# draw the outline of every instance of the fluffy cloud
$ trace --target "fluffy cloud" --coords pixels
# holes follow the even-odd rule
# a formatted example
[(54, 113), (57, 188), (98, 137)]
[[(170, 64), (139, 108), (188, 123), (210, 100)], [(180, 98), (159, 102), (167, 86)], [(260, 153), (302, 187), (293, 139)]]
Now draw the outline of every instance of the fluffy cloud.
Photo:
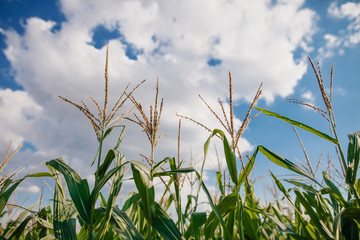
[(26, 137), (28, 141), (32, 138), (29, 130), (33, 131), (35, 122), (38, 118), (42, 111), (42, 107), (35, 102), (27, 92), (21, 91), (13, 91), (9, 89), (0, 90), (0, 111), (2, 114), (0, 117), (0, 131), (2, 134), (0, 141), (1, 146), (7, 146), (10, 141), (13, 141), (13, 145), (15, 148), (23, 143)]
[[(14, 99), (12, 105), (16, 109), (13, 118), (5, 117), (2, 138), (13, 138), (20, 142), (31, 136), (42, 159), (63, 156), (74, 168), (80, 169), (85, 177), (92, 171), (83, 167), (91, 165), (96, 149), (96, 141), (89, 122), (81, 113), (60, 100), (56, 95), (61, 95), (79, 103), (81, 99), (91, 106), (90, 96), (100, 102), (103, 97), (105, 46), (99, 49), (94, 47), (94, 29), (101, 26), (109, 31), (117, 32), (120, 37), (110, 40), (110, 103), (114, 103), (128, 81), (133, 87), (143, 79), (149, 80), (135, 92), (135, 96), (144, 106), (144, 111), (149, 111), (148, 105), (153, 103), (156, 78), (160, 77), (160, 96), (164, 98), (164, 111), (160, 132), (169, 135), (161, 140), (158, 149), (157, 158), (176, 155), (178, 119), (175, 114), (180, 113), (204, 123), (210, 128), (222, 127), (197, 96), (199, 94), (221, 115), (217, 97), (226, 102), (228, 87), (228, 70), (232, 71), (235, 100), (251, 100), (261, 82), (264, 83), (262, 98), (270, 103), (278, 96), (284, 97), (292, 93), (295, 87), (306, 71), (306, 58), (295, 59), (294, 52), (299, 50), (305, 54), (312, 49), (310, 45), (314, 29), (316, 13), (303, 7), (304, 1), (243, 1), (208, 0), (198, 1), (85, 1), (62, 0), (61, 8), (67, 20), (61, 23), (61, 29), (54, 29), (57, 23), (36, 18), (27, 19), (23, 36), (12, 30), (1, 31), (6, 37), (7, 48), (5, 54), (16, 73), (15, 80), (25, 88), (24, 92), (1, 91), (0, 96), (7, 94)], [(197, 160), (201, 157), (203, 145), (209, 135), (196, 125), (183, 121), (182, 144), (183, 156), (188, 156), (191, 147)], [(150, 149), (145, 137), (136, 126), (127, 122), (127, 132), (121, 149), (131, 159), (138, 158), (138, 152), (148, 156)], [(241, 142), (241, 151), (248, 151), (253, 147), (244, 138)], [(39, 116), (32, 118), (24, 114), (24, 109)], [(128, 49), (135, 49), (136, 59), (129, 56)], [(21, 128), (13, 129), (16, 124), (21, 124)], [(209, 162), (207, 168), (215, 167)], [(236, 124), (240, 125), (240, 120), (236, 118)]]
[(326, 44), (325, 46), (319, 49), (320, 56), (323, 58), (328, 58), (334, 56), (334, 51), (338, 50), (339, 55), (344, 54), (344, 48), (353, 46), (360, 43), (360, 3), (347, 2), (338, 6), (338, 4), (335, 0), (335, 2), (331, 3), (328, 9), (329, 15), (334, 18), (340, 20), (346, 20), (349, 22), (346, 29), (340, 29), (337, 35), (329, 34), (325, 34), (324, 37)]

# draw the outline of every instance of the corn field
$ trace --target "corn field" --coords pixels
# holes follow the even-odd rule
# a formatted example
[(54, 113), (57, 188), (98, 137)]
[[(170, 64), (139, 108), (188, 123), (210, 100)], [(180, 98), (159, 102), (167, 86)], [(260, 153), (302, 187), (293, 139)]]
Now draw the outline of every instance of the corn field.
[[(96, 165), (94, 188), (90, 189), (88, 181), (80, 176), (78, 172), (59, 158), (45, 162), (48, 172), (33, 172), (20, 179), (15, 180), (16, 172), (1, 173), (4, 167), (18, 149), (11, 153), (7, 151), (0, 169), (1, 176), (0, 187), (0, 206), (1, 218), (7, 215), (7, 208), (13, 206), (9, 201), (19, 185), (28, 178), (41, 178), (52, 179), (55, 187), (53, 193), (52, 204), (37, 210), (23, 208), (20, 215), (0, 227), (0, 239), (39, 239), (43, 240), (60, 239), (67, 240), (104, 239), (268, 239), (359, 239), (360, 219), (360, 180), (357, 176), (360, 158), (360, 132), (348, 134), (347, 154), (341, 145), (337, 134), (334, 110), (332, 106), (332, 73), (330, 84), (330, 93), (326, 92), (320, 68), (309, 58), (326, 108), (322, 109), (297, 99), (289, 99), (289, 101), (306, 106), (319, 113), (331, 127), (330, 133), (324, 133), (306, 124), (265, 109), (255, 106), (263, 90), (260, 86), (239, 129), (235, 128), (234, 120), (232, 78), (229, 72), (229, 98), (230, 112), (226, 113), (223, 102), (219, 101), (222, 112), (218, 115), (200, 95), (203, 102), (219, 121), (220, 129), (211, 129), (192, 117), (179, 114), (179, 135), (182, 120), (191, 122), (209, 132), (209, 136), (203, 147), (203, 157), (200, 162), (201, 168), (186, 166), (178, 153), (159, 161), (154, 158), (156, 147), (162, 136), (158, 134), (164, 101), (159, 99), (159, 80), (156, 85), (155, 104), (150, 106), (149, 116), (141, 104), (132, 95), (142, 83), (132, 88), (128, 84), (111, 109), (108, 103), (108, 53), (107, 51), (105, 69), (105, 93), (103, 105), (91, 98), (98, 112), (92, 113), (84, 101), (78, 104), (64, 97), (58, 97), (82, 112), (90, 122), (98, 142), (98, 151), (91, 165)], [(321, 180), (317, 178), (310, 160), (303, 164), (297, 164), (259, 144), (251, 155), (243, 155), (239, 149), (239, 141), (244, 131), (253, 119), (260, 115), (267, 115), (289, 124), (296, 128), (305, 130), (333, 144), (336, 148), (341, 168), (339, 178), (334, 180), (327, 171), (323, 171)], [(278, 200), (265, 205), (255, 195), (253, 182), (249, 177), (259, 154), (263, 155), (271, 162), (298, 176), (300, 178), (284, 180), (290, 188), (285, 188), (283, 180), (279, 180), (273, 172), (269, 171), (274, 184), (287, 205)], [(138, 125), (149, 141), (151, 152), (149, 156), (143, 156), (146, 161), (127, 160), (125, 155), (121, 151), (121, 142), (126, 136), (125, 120)], [(215, 197), (203, 180), (204, 169), (212, 138), (220, 138), (222, 145), (219, 151), (226, 157), (226, 171), (216, 171), (216, 181), (219, 194)], [(129, 193), (122, 206), (116, 204), (122, 189), (122, 184), (125, 179), (126, 169), (129, 169), (130, 179), (136, 185), (136, 191)], [(189, 175), (193, 177), (192, 185), (196, 187), (194, 194), (181, 198), (181, 188), (184, 181), (190, 181)], [(200, 211), (198, 207), (200, 193), (205, 193), (210, 211)], [(113, 149), (104, 149), (104, 143), (110, 134), (118, 134), (118, 141), (113, 143)], [(155, 193), (154, 180), (160, 180), (165, 186), (164, 191)], [(126, 101), (134, 106), (132, 110), (121, 112)], [(103, 191), (106, 184), (110, 185), (109, 195)], [(187, 198), (186, 204), (181, 202)], [(341, 188), (337, 182), (342, 182)]]

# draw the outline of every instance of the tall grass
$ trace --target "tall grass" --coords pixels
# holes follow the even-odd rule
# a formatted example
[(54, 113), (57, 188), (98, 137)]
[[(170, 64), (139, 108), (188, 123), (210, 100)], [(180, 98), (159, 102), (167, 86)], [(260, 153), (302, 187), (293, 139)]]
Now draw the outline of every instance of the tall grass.
[[(93, 114), (83, 100), (80, 105), (64, 97), (59, 97), (74, 106), (84, 114), (90, 122), (99, 143), (97, 153), (91, 165), (96, 164), (94, 188), (90, 189), (88, 182), (60, 158), (45, 162), (49, 172), (30, 174), (17, 181), (13, 180), (14, 175), (4, 175), (0, 187), (0, 212), (4, 216), (4, 209), (16, 187), (28, 177), (49, 177), (53, 179), (55, 186), (52, 200), (53, 204), (34, 211), (32, 207), (26, 209), (13, 221), (2, 227), (1, 239), (191, 239), (359, 239), (360, 201), (359, 197), (360, 181), (357, 175), (360, 158), (360, 132), (350, 133), (346, 159), (336, 131), (335, 115), (332, 105), (332, 73), (330, 83), (330, 93), (326, 93), (320, 67), (316, 68), (310, 59), (325, 106), (325, 110), (297, 99), (289, 99), (289, 101), (307, 106), (320, 113), (331, 126), (331, 133), (324, 133), (308, 125), (276, 113), (255, 106), (261, 94), (260, 86), (239, 128), (235, 130), (234, 119), (232, 76), (229, 72), (229, 114), (225, 110), (224, 103), (219, 99), (221, 114), (216, 113), (210, 105), (200, 96), (205, 105), (219, 122), (219, 128), (213, 130), (191, 117), (180, 115), (178, 144), (180, 147), (181, 119), (188, 119), (211, 133), (204, 145), (204, 155), (200, 172), (191, 165), (186, 168), (178, 150), (177, 157), (168, 157), (155, 162), (156, 146), (162, 135), (158, 133), (164, 101), (159, 101), (159, 79), (156, 84), (155, 103), (150, 106), (149, 116), (145, 112), (142, 104), (135, 99), (132, 94), (142, 83), (129, 90), (131, 86), (127, 85), (111, 110), (109, 110), (108, 50), (107, 49), (105, 69), (105, 93), (103, 107), (94, 98), (89, 98), (98, 111)], [(250, 156), (241, 153), (238, 144), (244, 131), (253, 119), (261, 113), (292, 124), (296, 133), (296, 128), (301, 128), (335, 145), (339, 154), (339, 161), (342, 171), (342, 181), (347, 184), (345, 189), (340, 189), (325, 170), (322, 175), (322, 179), (316, 179), (316, 174), (309, 160), (304, 164), (297, 165), (260, 144)], [(253, 181), (249, 178), (259, 152), (265, 155), (270, 161), (307, 180), (303, 181), (291, 179), (284, 180), (292, 185), (288, 190), (273, 172), (269, 172), (276, 187), (292, 209), (293, 214), (286, 213), (286, 208), (278, 199), (266, 205), (255, 196)], [(150, 155), (144, 157), (148, 164), (134, 160), (129, 161), (119, 149), (125, 134), (125, 126), (121, 124), (125, 118), (139, 125), (148, 138), (150, 146)], [(219, 170), (216, 174), (217, 185), (220, 195), (217, 199), (203, 180), (204, 168), (209, 152), (211, 139), (216, 136), (222, 141), (221, 151), (226, 160), (226, 171)], [(136, 191), (130, 192), (122, 206), (115, 205), (121, 191), (127, 165), (131, 170), (131, 179), (136, 187)], [(182, 204), (181, 188), (185, 180), (190, 182), (191, 186), (198, 186), (196, 193), (187, 196), (187, 202)], [(120, 134), (113, 148), (104, 153), (104, 142), (110, 133), (116, 132), (116, 128)], [(207, 213), (199, 211), (199, 198), (201, 190), (206, 195), (210, 209)], [(157, 177), (166, 185), (163, 192), (155, 193), (154, 182)], [(135, 107), (129, 111), (122, 111), (126, 101), (131, 102)], [(104, 193), (104, 187), (107, 183), (111, 184), (108, 196)], [(10, 158), (7, 152), (4, 163)], [(156, 200), (155, 195), (161, 196), (160, 201)], [(196, 177), (195, 181), (190, 179), (189, 175)], [(172, 205), (175, 211), (170, 211)], [(255, 108), (258, 112), (253, 114)]]

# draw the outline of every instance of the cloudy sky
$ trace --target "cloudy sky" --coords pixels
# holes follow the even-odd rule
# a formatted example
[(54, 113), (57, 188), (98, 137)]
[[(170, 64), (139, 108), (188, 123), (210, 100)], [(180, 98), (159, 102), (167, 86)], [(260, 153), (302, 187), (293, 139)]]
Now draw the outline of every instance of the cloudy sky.
[[(45, 1), (5, 0), (0, 3), (0, 157), (4, 156), (8, 144), (12, 140), (14, 149), (22, 143), (22, 149), (8, 165), (8, 169), (22, 167), (25, 174), (44, 161), (62, 157), (85, 178), (90, 178), (94, 169), (89, 167), (97, 150), (97, 141), (89, 121), (76, 109), (57, 97), (61, 95), (78, 103), (82, 100), (95, 111), (89, 96), (102, 103), (104, 94), (104, 69), (107, 43), (109, 46), (109, 63), (110, 105), (114, 104), (128, 82), (133, 87), (146, 78), (145, 83), (133, 93), (148, 114), (150, 104), (154, 103), (156, 79), (160, 79), (160, 97), (164, 98), (164, 107), (161, 122), (160, 132), (168, 135), (161, 139), (156, 152), (156, 159), (177, 155), (178, 113), (191, 117), (205, 124), (212, 129), (221, 127), (198, 96), (199, 94), (221, 115), (217, 100), (228, 101), (228, 70), (232, 72), (236, 118), (236, 125), (240, 124), (259, 85), (263, 82), (263, 92), (257, 106), (300, 120), (325, 132), (329, 132), (327, 122), (316, 114), (298, 105), (286, 102), (287, 98), (302, 99), (324, 109), (315, 78), (306, 56), (320, 63), (327, 86), (330, 78), (331, 63), (335, 64), (333, 93), (334, 105), (340, 138), (346, 149), (347, 133), (357, 131), (360, 112), (358, 105), (360, 41), (360, 3), (356, 1), (294, 1), (248, 0), (118, 1), (85, 1), (71, 0)], [(240, 144), (243, 153), (251, 153), (257, 145), (264, 145), (293, 161), (304, 159), (300, 145), (290, 125), (260, 114), (250, 125), (246, 131)], [(187, 121), (182, 121), (181, 158), (190, 160), (190, 152), (196, 161), (201, 158), (203, 145), (209, 134), (198, 126)], [(139, 127), (125, 120), (126, 130), (125, 138), (120, 150), (130, 159), (142, 160), (139, 154), (149, 155), (150, 149), (146, 136)], [(299, 130), (314, 165), (323, 152), (324, 163), (331, 155), (337, 163), (332, 145)], [(20, 189), (19, 198), (38, 196), (43, 180), (25, 181)], [(279, 176), (287, 173), (276, 168), (263, 157), (258, 158), (253, 178), (267, 174), (269, 167)], [(211, 182), (211, 169), (217, 169), (217, 158), (212, 154), (206, 162), (207, 174)], [(118, 132), (113, 134), (106, 147), (114, 146)], [(130, 102), (123, 111), (130, 107)], [(221, 152), (221, 145), (216, 148)]]

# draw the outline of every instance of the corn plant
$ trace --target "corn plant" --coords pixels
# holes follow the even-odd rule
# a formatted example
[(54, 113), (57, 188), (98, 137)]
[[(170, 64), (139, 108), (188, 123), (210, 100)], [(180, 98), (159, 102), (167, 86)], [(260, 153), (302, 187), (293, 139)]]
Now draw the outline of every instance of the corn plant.
[[(111, 110), (109, 110), (108, 51), (107, 47), (105, 70), (105, 94), (103, 106), (90, 97), (98, 112), (93, 114), (83, 100), (80, 105), (60, 95), (62, 100), (74, 106), (85, 115), (93, 127), (99, 146), (90, 166), (96, 163), (94, 188), (90, 189), (88, 182), (60, 158), (46, 162), (49, 173), (31, 173), (17, 181), (13, 180), (14, 175), (4, 175), (0, 181), (0, 214), (5, 215), (5, 206), (20, 208), (23, 212), (1, 229), (0, 239), (40, 239), (44, 240), (61, 239), (192, 239), (359, 239), (360, 191), (360, 181), (357, 175), (360, 158), (360, 132), (349, 134), (347, 159), (340, 144), (336, 130), (335, 116), (332, 105), (332, 70), (329, 96), (325, 90), (320, 68), (316, 69), (311, 61), (325, 105), (326, 111), (297, 99), (288, 100), (313, 108), (330, 123), (332, 133), (326, 134), (305, 124), (281, 115), (255, 106), (261, 94), (261, 84), (238, 130), (234, 127), (234, 119), (232, 77), (229, 71), (229, 114), (225, 110), (224, 103), (219, 99), (221, 114), (217, 114), (200, 95), (201, 99), (220, 123), (219, 129), (212, 129), (190, 117), (179, 115), (178, 157), (167, 157), (159, 161), (155, 154), (156, 147), (163, 134), (159, 134), (159, 129), (164, 100), (159, 101), (159, 78), (156, 83), (155, 104), (150, 106), (150, 115), (146, 114), (141, 103), (132, 94), (143, 82), (129, 90), (129, 83), (125, 88)], [(325, 170), (322, 175), (322, 180), (318, 180), (303, 146), (307, 161), (308, 168), (303, 165), (299, 166), (259, 144), (251, 156), (241, 154), (238, 144), (245, 130), (252, 120), (261, 113), (277, 118), (293, 125), (297, 136), (296, 127), (306, 130), (334, 144), (338, 152), (343, 181), (346, 185), (345, 190), (338, 187), (334, 179)], [(281, 193), (294, 213), (286, 214), (283, 202), (278, 200), (265, 205), (255, 196), (254, 183), (250, 176), (258, 153), (263, 154), (272, 162), (308, 180), (309, 183), (292, 179), (285, 180), (294, 187), (287, 189), (274, 173), (270, 173), (276, 187)], [(55, 183), (53, 194), (53, 205), (41, 208), (41, 195), (38, 205), (38, 210), (34, 210), (36, 204), (26, 209), (20, 206), (8, 203), (11, 196), (19, 184), (28, 177), (51, 177)], [(192, 163), (186, 168), (185, 160), (180, 158), (181, 119), (187, 119), (211, 133), (204, 145), (202, 163), (200, 171), (195, 170)], [(142, 155), (148, 164), (135, 160), (128, 161), (119, 149), (125, 133), (125, 126), (121, 124), (124, 118), (140, 126), (150, 142), (150, 152), (148, 156)], [(226, 162), (225, 170), (220, 165), (215, 177), (219, 195), (210, 192), (203, 179), (211, 142), (214, 137), (220, 138), (222, 149)], [(128, 165), (131, 169), (131, 177), (126, 180), (135, 182), (136, 191), (130, 192), (122, 206), (116, 205)], [(181, 186), (187, 179), (193, 187), (196, 181), (198, 186), (194, 194), (188, 196), (184, 208), (181, 202)], [(120, 134), (113, 148), (104, 153), (104, 140), (116, 129), (120, 129)], [(206, 212), (199, 212), (200, 190), (205, 193), (210, 210)], [(154, 188), (154, 182), (158, 177), (166, 189), (162, 192)], [(135, 106), (129, 111), (120, 112), (128, 99)], [(106, 183), (110, 183), (110, 190), (106, 199), (103, 189)], [(8, 150), (0, 170), (13, 155), (8, 156)], [(195, 175), (195, 180), (190, 179), (187, 174)], [(260, 111), (255, 114), (251, 113), (254, 108)]]
[[(314, 71), (326, 110), (323, 110), (311, 104), (295, 99), (290, 99), (291, 102), (299, 103), (311, 108), (323, 116), (329, 123), (331, 127), (331, 134), (329, 135), (307, 125), (279, 114), (260, 108), (255, 108), (265, 114), (277, 118), (290, 124), (305, 130), (334, 144), (339, 154), (339, 161), (343, 174), (343, 180), (347, 185), (345, 198), (326, 171), (323, 171), (323, 181), (318, 181), (314, 174), (303, 169), (286, 159), (262, 146), (257, 147), (257, 151), (261, 152), (270, 160), (285, 168), (310, 180), (311, 184), (306, 184), (302, 182), (293, 180), (286, 180), (295, 186), (288, 191), (272, 172), (271, 175), (278, 188), (283, 194), (295, 211), (295, 222), (290, 229), (286, 229), (293, 237), (301, 239), (359, 239), (359, 215), (360, 211), (359, 186), (360, 181), (357, 175), (360, 157), (360, 132), (350, 133), (348, 136), (349, 140), (347, 158), (346, 159), (341, 146), (336, 129), (335, 115), (332, 105), (333, 65), (331, 70), (330, 93), (326, 93), (320, 67), (316, 68), (311, 59), (309, 58), (310, 63)], [(295, 201), (288, 192), (292, 190), (295, 194)]]

